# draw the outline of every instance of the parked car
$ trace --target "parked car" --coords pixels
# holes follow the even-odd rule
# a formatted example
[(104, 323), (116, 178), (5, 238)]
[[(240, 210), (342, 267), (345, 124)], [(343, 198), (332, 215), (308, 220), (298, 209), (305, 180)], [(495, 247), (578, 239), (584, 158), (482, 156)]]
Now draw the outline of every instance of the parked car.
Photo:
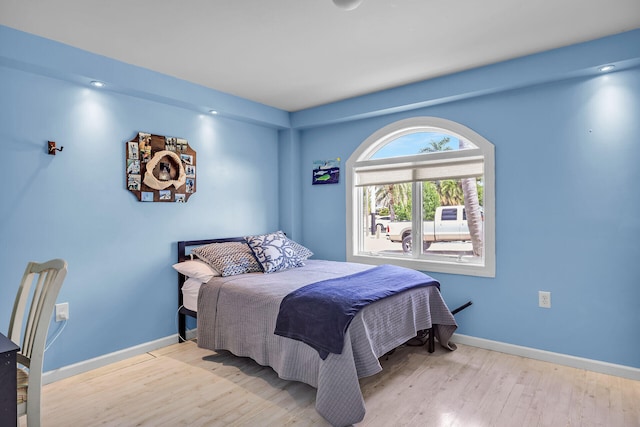
[[(471, 239), (464, 207), (465, 206), (443, 206), (436, 208), (435, 217), (435, 221), (423, 221), (423, 247), (425, 251), (434, 242), (467, 241)], [(387, 239), (393, 242), (398, 242), (402, 243), (402, 248), (404, 252), (410, 252), (412, 244), (411, 230), (412, 226), (412, 221), (400, 221), (387, 223)]]

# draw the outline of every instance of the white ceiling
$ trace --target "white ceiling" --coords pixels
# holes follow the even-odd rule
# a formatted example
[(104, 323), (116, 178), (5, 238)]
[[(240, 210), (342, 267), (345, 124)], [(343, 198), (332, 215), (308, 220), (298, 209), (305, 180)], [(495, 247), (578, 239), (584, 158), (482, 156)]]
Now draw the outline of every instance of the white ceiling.
[(0, 24), (50, 39), (284, 110), (295, 111), (347, 98), (626, 31), (640, 27), (640, 0), (364, 0), (359, 8), (349, 12), (339, 9), (329, 0), (22, 0), (0, 0)]

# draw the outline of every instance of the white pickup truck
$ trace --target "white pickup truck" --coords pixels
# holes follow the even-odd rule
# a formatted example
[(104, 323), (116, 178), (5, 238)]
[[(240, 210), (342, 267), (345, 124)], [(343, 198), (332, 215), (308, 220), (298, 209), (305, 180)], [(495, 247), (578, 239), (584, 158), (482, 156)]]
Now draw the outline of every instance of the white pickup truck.
[[(442, 206), (436, 208), (435, 217), (435, 221), (424, 221), (423, 226), (423, 244), (424, 250), (428, 249), (431, 243), (436, 242), (463, 241), (470, 241), (471, 238), (466, 216), (464, 206)], [(393, 242), (401, 242), (403, 251), (410, 252), (412, 244), (411, 231), (412, 224), (411, 221), (400, 221), (387, 223), (387, 239)]]

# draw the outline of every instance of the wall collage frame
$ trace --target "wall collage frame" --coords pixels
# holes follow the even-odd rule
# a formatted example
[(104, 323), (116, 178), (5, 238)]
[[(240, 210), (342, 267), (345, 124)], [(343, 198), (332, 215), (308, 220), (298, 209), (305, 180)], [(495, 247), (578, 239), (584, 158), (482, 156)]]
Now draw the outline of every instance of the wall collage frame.
[(196, 192), (196, 152), (189, 145), (186, 139), (156, 135), (140, 131), (135, 139), (126, 142), (126, 187), (142, 202), (171, 202), (186, 203), (189, 197)]

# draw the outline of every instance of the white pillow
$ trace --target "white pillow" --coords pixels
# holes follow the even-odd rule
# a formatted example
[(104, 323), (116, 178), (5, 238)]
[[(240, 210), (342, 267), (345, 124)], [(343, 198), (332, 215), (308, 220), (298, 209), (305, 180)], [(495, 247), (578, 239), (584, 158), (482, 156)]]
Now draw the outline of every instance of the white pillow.
[(188, 278), (185, 282), (182, 288), (183, 302), (183, 306), (188, 309), (197, 312), (197, 303), (200, 286), (203, 284), (199, 279), (193, 278)]
[(185, 282), (182, 288), (183, 293), (184, 292), (191, 292), (195, 291), (197, 296), (197, 293), (203, 282), (198, 279), (194, 278), (190, 278), (185, 281)]
[(194, 278), (199, 280), (202, 282), (208, 282), (212, 277), (216, 276), (220, 276), (220, 273), (214, 269), (208, 264), (200, 260), (189, 260), (174, 264), (172, 267), (180, 273), (190, 278)]

